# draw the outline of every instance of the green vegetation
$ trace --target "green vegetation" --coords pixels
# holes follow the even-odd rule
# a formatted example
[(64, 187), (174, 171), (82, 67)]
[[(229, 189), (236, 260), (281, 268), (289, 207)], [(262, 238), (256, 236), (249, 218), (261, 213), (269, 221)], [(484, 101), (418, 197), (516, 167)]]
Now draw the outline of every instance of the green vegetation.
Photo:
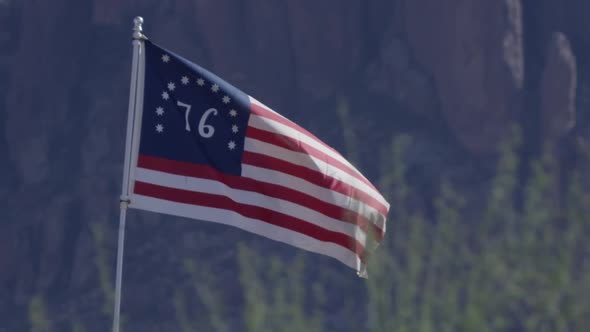
[(98, 275), (100, 289), (105, 298), (102, 308), (101, 307), (102, 313), (107, 315), (111, 314), (114, 302), (115, 293), (114, 288), (113, 274), (114, 269), (110, 267), (108, 258), (109, 252), (105, 243), (105, 230), (100, 224), (94, 224), (91, 228), (95, 249), (95, 265), (99, 273)]
[[(502, 144), (496, 175), (489, 185), (486, 198), (475, 203), (467, 200), (447, 182), (441, 183), (438, 197), (433, 200), (435, 218), (409, 203), (419, 195), (405, 181), (403, 152), (412, 138), (403, 136), (395, 139), (383, 154), (379, 186), (392, 203), (386, 237), (369, 264), (369, 280), (354, 279), (354, 283), (363, 283), (367, 289), (358, 306), (366, 311), (360, 314), (342, 303), (342, 310), (351, 310), (342, 325), (373, 332), (496, 331), (585, 331), (590, 329), (590, 212), (590, 197), (582, 182), (584, 175), (574, 170), (561, 177), (549, 152), (531, 163), (528, 179), (521, 178), (518, 171), (522, 166), (518, 158), (519, 134), (516, 129), (511, 140)], [(304, 253), (293, 259), (284, 259), (258, 252), (244, 245), (238, 245), (237, 263), (239, 272), (233, 289), (240, 288), (243, 294), (229, 294), (218, 282), (210, 266), (189, 261), (183, 265), (190, 281), (179, 286), (172, 298), (180, 331), (231, 331), (237, 323), (241, 330), (251, 332), (271, 332), (327, 331), (328, 318), (335, 313), (325, 304), (330, 295), (324, 287), (334, 280), (334, 273), (321, 273), (322, 267), (306, 265)], [(104, 231), (97, 227), (92, 230), (97, 247), (96, 264), (105, 302), (104, 313), (110, 315), (112, 299), (112, 273), (104, 247)], [(32, 331), (50, 331), (52, 326), (41, 297), (34, 297), (28, 306)], [(242, 303), (243, 315), (229, 319), (227, 301), (237, 295)], [(94, 331), (90, 326), (76, 322), (74, 331)], [(339, 273), (354, 273), (341, 266)], [(312, 270), (315, 278), (303, 277)]]
[[(399, 157), (407, 138), (396, 141), (392, 146), (392, 161), (398, 171), (384, 177), (382, 182), (402, 204), (393, 207), (386, 240), (374, 258), (370, 271), (374, 277), (368, 281), (369, 300), (368, 311), (370, 331), (585, 331), (590, 327), (590, 267), (588, 237), (590, 233), (590, 202), (588, 193), (583, 190), (580, 175), (574, 171), (569, 177), (565, 198), (560, 200), (558, 179), (554, 162), (548, 153), (532, 163), (530, 175), (523, 190), (519, 189), (517, 150), (520, 140), (516, 130), (513, 140), (501, 146), (502, 154), (496, 176), (489, 189), (487, 203), (481, 210), (468, 209), (463, 199), (448, 184), (442, 183), (439, 197), (435, 199), (436, 221), (427, 221), (420, 211), (406, 211), (404, 203), (412, 193), (403, 182)], [(518, 194), (522, 194), (522, 207), (516, 205)]]
[(29, 320), (31, 327), (31, 332), (45, 332), (50, 331), (50, 327), (51, 323), (47, 316), (46, 307), (43, 301), (42, 297), (37, 295), (31, 298), (29, 302), (28, 309), (28, 314)]
[(316, 308), (309, 310), (306, 305), (306, 295), (309, 291), (306, 286), (315, 292), (315, 305), (322, 305), (321, 292), (316, 284), (308, 284), (304, 282), (303, 277), (304, 262), (301, 256), (291, 261), (283, 262), (277, 257), (271, 257), (269, 262), (265, 261), (267, 258), (256, 253), (241, 244), (239, 248), (240, 280), (244, 293), (245, 303), (245, 331), (252, 332), (265, 331), (288, 332), (296, 332), (301, 331), (318, 332), (322, 331), (322, 312)]

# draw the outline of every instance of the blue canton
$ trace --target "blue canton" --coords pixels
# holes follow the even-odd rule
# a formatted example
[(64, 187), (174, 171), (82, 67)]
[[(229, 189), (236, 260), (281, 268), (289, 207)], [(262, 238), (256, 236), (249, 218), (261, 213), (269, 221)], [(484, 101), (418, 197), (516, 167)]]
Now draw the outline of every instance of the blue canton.
[(240, 175), (246, 129), (250, 112), (250, 102), (247, 95), (207, 70), (149, 41), (145, 41), (145, 76), (141, 139), (139, 153), (144, 155), (210, 166), (227, 174)]

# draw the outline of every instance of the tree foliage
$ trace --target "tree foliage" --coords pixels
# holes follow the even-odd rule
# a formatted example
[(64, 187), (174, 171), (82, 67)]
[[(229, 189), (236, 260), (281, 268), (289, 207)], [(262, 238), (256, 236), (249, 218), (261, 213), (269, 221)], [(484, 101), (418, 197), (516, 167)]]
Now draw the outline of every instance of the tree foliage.
[[(590, 196), (582, 181), (586, 175), (574, 169), (564, 174), (556, 171), (556, 161), (549, 152), (525, 166), (519, 158), (520, 134), (515, 128), (512, 138), (501, 145), (496, 174), (490, 182), (484, 200), (467, 200), (447, 181), (442, 181), (438, 196), (433, 200), (434, 218), (411, 202), (419, 195), (405, 181), (404, 151), (412, 138), (405, 136), (396, 137), (383, 153), (381, 176), (378, 185), (392, 203), (385, 239), (372, 258), (369, 267), (369, 280), (354, 280), (366, 286), (362, 302), (354, 308), (341, 307), (350, 311), (339, 324), (356, 331), (359, 325), (372, 332), (497, 331), (582, 331), (590, 329), (590, 247), (587, 240), (590, 235)], [(327, 331), (334, 308), (324, 304), (332, 295), (325, 289), (335, 279), (322, 277), (322, 267), (305, 264), (306, 253), (292, 259), (279, 258), (241, 244), (237, 246), (238, 284), (241, 294), (228, 294), (206, 264), (187, 260), (184, 267), (191, 281), (172, 294), (178, 329), (182, 331), (229, 331), (237, 324), (242, 331), (263, 332)], [(96, 261), (100, 284), (107, 306), (95, 309), (107, 311), (112, 301), (112, 284), (106, 276), (111, 273), (102, 244), (104, 237), (103, 229), (93, 228), (93, 235), (98, 245)], [(41, 296), (31, 299), (28, 309), (32, 331), (50, 331), (52, 324)], [(228, 301), (236, 301), (237, 296), (241, 302), (242, 315), (228, 319)], [(75, 331), (94, 331), (86, 324), (75, 321)], [(192, 314), (196, 304), (200, 307), (199, 315)], [(359, 316), (358, 308), (365, 312)]]

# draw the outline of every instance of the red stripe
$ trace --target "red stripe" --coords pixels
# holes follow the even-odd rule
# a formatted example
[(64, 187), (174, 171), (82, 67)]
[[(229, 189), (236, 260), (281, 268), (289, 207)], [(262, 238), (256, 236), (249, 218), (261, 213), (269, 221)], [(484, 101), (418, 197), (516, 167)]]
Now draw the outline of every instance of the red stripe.
[(249, 126), (247, 130), (246, 136), (257, 140), (271, 144), (296, 152), (312, 156), (336, 168), (361, 181), (376, 191), (378, 190), (365, 178), (356, 170), (336, 159), (304, 142), (300, 141), (288, 136), (263, 130)]
[(219, 195), (196, 192), (161, 186), (143, 182), (135, 182), (134, 193), (142, 195), (175, 202), (221, 209), (230, 210), (235, 212), (245, 217), (258, 220), (299, 233), (303, 234), (321, 241), (334, 243), (350, 250), (362, 258), (364, 247), (355, 239), (344, 234), (328, 230), (300, 219), (268, 209), (236, 202), (225, 196)]
[(326, 175), (320, 172), (301, 166), (290, 163), (284, 160), (253, 152), (244, 151), (242, 159), (242, 163), (254, 166), (277, 171), (297, 177), (324, 188), (346, 195), (374, 208), (385, 216), (387, 213), (387, 207), (370, 195), (359, 189), (355, 188), (344, 182), (335, 178)]
[(383, 231), (364, 216), (355, 211), (352, 211), (333, 204), (327, 203), (312, 196), (293, 189), (248, 178), (225, 174), (218, 171), (211, 167), (207, 166), (149, 156), (145, 155), (140, 155), (138, 159), (138, 167), (184, 176), (214, 180), (218, 181), (232, 188), (242, 190), (256, 192), (267, 196), (292, 202), (323, 214), (334, 219), (359, 226), (365, 232), (369, 230), (377, 235), (377, 240), (380, 241), (383, 237)]
[(264, 107), (254, 103), (251, 103), (251, 112), (256, 115), (273, 120), (305, 134), (316, 141), (318, 143), (322, 145), (326, 148), (334, 152), (339, 155), (341, 154), (319, 139), (314, 135), (305, 129), (301, 127), (295, 123), (275, 113)]

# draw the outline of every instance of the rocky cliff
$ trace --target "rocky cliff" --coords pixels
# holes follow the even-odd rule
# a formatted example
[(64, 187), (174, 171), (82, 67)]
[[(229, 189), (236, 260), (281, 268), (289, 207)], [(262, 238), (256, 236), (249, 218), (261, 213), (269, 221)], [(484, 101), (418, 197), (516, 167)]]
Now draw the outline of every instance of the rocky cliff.
[[(343, 152), (345, 148), (338, 103), (345, 99), (357, 139), (356, 163), (374, 179), (378, 178), (375, 151), (367, 146), (384, 147), (397, 133), (408, 133), (417, 137), (407, 158), (416, 184), (427, 192), (442, 174), (457, 179), (468, 191), (485, 182), (494, 162), (496, 145), (506, 136), (513, 122), (524, 126), (528, 151), (534, 153), (542, 142), (588, 147), (590, 115), (590, 24), (586, 18), (590, 5), (587, 0), (508, 0), (486, 1), (440, 0), (318, 1), (208, 0), (135, 1), (129, 0), (73, 1), (0, 0), (0, 150), (3, 156), (0, 169), (0, 331), (21, 331), (26, 327), (25, 305), (32, 294), (45, 294), (57, 307), (84, 313), (95, 295), (89, 285), (97, 282), (92, 225), (101, 224), (114, 235), (121, 174), (131, 52), (130, 29), (133, 16), (141, 15), (146, 19), (145, 32), (151, 39), (205, 66), (311, 130)], [(237, 231), (198, 225), (207, 240), (200, 241), (192, 223), (161, 224), (165, 217), (136, 213), (131, 225), (128, 252), (130, 268), (126, 300), (140, 312), (148, 311), (144, 291), (159, 280), (141, 282), (144, 274), (152, 273), (134, 262), (149, 262), (145, 266), (172, 268), (181, 258), (193, 255), (225, 263), (236, 251), (225, 245), (245, 236)], [(105, 245), (112, 251), (116, 245), (110, 236)], [(133, 330), (147, 331), (140, 323)]]

